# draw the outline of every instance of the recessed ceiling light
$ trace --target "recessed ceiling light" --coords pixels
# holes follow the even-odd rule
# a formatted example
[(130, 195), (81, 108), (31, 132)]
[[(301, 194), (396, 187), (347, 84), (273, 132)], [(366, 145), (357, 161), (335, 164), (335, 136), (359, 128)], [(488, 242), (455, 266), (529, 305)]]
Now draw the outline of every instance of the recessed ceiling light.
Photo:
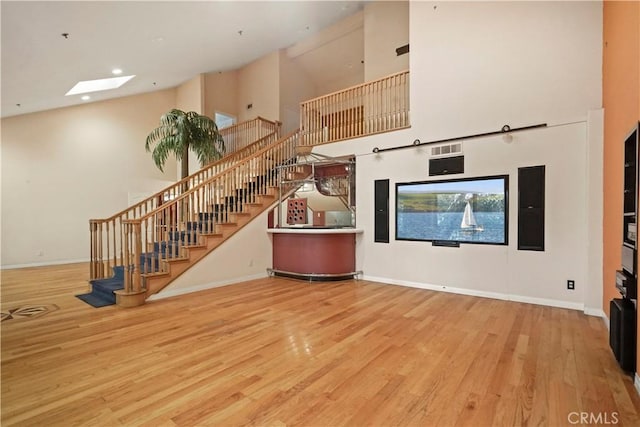
[(112, 74), (117, 75), (118, 75), (122, 74), (123, 70), (118, 68), (115, 68), (112, 70)]
[(109, 90), (118, 88), (135, 76), (134, 74), (129, 76), (126, 76), (102, 79), (83, 81), (79, 82), (64, 95), (66, 96), (99, 91)]
[(85, 95), (81, 97), (81, 100), (86, 101), (90, 100), (90, 96), (89, 95)]

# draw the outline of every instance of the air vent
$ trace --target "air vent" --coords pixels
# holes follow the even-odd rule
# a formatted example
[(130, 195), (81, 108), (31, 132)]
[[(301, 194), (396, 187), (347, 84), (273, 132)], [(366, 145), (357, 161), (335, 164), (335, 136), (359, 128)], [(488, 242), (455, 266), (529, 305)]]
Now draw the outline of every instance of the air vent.
[(431, 157), (441, 157), (454, 156), (458, 155), (462, 153), (462, 142), (456, 142), (456, 143), (433, 146), (431, 149)]

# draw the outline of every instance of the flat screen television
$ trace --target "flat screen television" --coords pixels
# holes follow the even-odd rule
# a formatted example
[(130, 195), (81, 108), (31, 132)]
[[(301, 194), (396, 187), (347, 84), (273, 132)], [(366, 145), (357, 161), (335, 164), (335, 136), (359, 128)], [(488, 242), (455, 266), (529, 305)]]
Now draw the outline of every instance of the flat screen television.
[(508, 245), (508, 175), (401, 183), (396, 183), (396, 240), (430, 241), (445, 244), (454, 243), (467, 243), (501, 245)]

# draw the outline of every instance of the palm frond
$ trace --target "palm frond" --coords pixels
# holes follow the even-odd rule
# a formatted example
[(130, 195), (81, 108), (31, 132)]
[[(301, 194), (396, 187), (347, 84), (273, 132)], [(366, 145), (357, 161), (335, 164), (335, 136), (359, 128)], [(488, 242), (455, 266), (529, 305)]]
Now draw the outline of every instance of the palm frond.
[[(172, 109), (161, 117), (160, 126), (153, 130), (147, 137), (145, 145), (146, 150), (152, 152), (152, 157), (157, 167), (162, 171), (170, 154), (174, 154), (177, 160), (181, 160), (184, 153), (188, 153), (189, 149), (194, 152), (201, 163), (204, 165), (221, 158), (225, 150), (224, 141), (214, 120), (192, 111), (187, 113), (177, 109)], [(182, 176), (186, 176), (184, 170)]]

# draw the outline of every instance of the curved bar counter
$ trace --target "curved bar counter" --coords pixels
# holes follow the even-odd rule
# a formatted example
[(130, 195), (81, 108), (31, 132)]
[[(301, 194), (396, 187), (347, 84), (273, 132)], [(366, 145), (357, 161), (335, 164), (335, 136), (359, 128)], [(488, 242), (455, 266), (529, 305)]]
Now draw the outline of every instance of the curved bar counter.
[(356, 235), (362, 233), (363, 229), (349, 228), (305, 227), (293, 228), (275, 228), (266, 230), (272, 235), (273, 259), (273, 267), (268, 273), (273, 274), (303, 278), (311, 280), (330, 280), (349, 279), (362, 273), (355, 268), (355, 253)]

